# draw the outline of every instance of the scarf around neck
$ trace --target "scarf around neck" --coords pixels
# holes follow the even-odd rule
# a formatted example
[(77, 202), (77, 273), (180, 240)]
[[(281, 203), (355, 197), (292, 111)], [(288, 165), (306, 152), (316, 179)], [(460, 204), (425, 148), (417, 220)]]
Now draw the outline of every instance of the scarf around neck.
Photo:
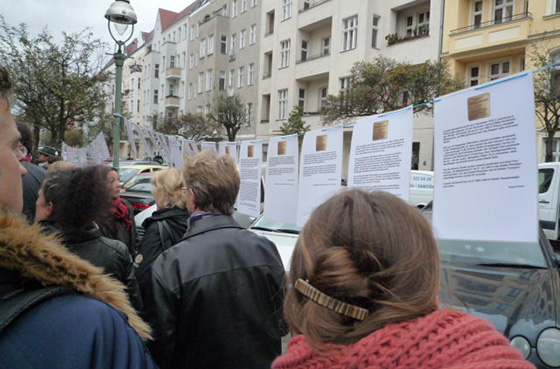
[(130, 232), (132, 224), (132, 220), (130, 218), (130, 212), (127, 206), (125, 205), (120, 197), (117, 198), (117, 199), (113, 201), (113, 205), (112, 212), (114, 215), (116, 219), (121, 220), (126, 224), (126, 228), (127, 232)]
[(443, 368), (464, 369), (535, 369), (532, 364), (524, 360), (519, 352), (510, 346), (509, 341), (487, 321), (452, 309), (444, 309), (410, 321), (389, 325), (350, 345), (332, 345), (332, 350), (326, 354), (320, 354), (313, 351), (302, 334), (291, 339), (286, 354), (277, 358), (273, 364), (273, 369), (304, 369), (308, 368), (365, 369)]

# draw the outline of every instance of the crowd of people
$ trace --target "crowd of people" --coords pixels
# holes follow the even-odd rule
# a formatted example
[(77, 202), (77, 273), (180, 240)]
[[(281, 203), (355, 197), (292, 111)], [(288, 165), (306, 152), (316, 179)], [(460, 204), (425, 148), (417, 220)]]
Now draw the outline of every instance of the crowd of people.
[[(32, 136), (26, 125), (15, 123), (10, 111), (10, 80), (8, 71), (0, 65), (0, 368), (316, 368), (533, 368), (489, 322), (439, 305), (440, 263), (432, 228), (420, 211), (392, 195), (351, 189), (337, 194), (315, 209), (301, 232), (293, 254), (288, 276), (274, 243), (241, 227), (232, 216), (241, 180), (233, 158), (206, 150), (186, 160), (185, 168), (162, 170), (151, 179), (158, 210), (142, 224), (146, 234), (138, 242), (131, 206), (120, 198), (121, 184), (117, 171), (107, 165), (76, 168), (61, 161), (48, 162), (57, 150), (43, 147), (39, 152), (41, 161), (48, 163), (47, 171), (30, 162)], [(282, 353), (281, 339), (287, 335), (292, 335), (286, 352)]]

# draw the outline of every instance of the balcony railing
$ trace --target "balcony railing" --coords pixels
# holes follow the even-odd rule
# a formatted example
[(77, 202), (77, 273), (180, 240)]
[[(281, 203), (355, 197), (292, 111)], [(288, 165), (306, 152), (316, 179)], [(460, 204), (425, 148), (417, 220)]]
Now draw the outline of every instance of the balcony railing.
[(450, 31), (451, 34), (456, 34), (482, 28), (489, 27), (494, 25), (506, 23), (514, 21), (528, 18), (532, 18), (532, 14), (530, 12), (526, 12), (507, 17), (501, 18), (503, 19), (489, 21), (476, 24), (469, 25), (469, 26), (456, 29)]
[(304, 5), (302, 10), (301, 8), (298, 13), (302, 13), (311, 9), (315, 7), (323, 4), (332, 0), (316, 0), (314, 1), (304, 1)]
[(177, 79), (181, 77), (181, 68), (175, 67), (171, 67), (166, 70), (166, 78), (169, 79)]
[(168, 107), (178, 107), (180, 104), (180, 97), (173, 95), (167, 95), (165, 99), (165, 106)]
[(318, 54), (304, 58), (301, 59), (296, 61), (296, 64), (298, 64), (309, 61), (315, 60), (320, 58), (325, 57), (330, 55), (330, 52), (324, 52), (319, 54)]

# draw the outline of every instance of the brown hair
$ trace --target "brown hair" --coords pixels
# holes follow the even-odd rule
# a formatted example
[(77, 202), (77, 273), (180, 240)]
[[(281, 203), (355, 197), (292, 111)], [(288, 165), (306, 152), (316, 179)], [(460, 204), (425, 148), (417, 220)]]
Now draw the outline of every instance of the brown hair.
[(168, 168), (154, 173), (151, 182), (153, 186), (152, 190), (156, 203), (158, 204), (158, 208), (166, 208), (177, 207), (182, 209), (186, 208), (187, 202), (186, 197), (182, 192), (182, 188), (185, 187), (185, 181), (181, 170), (177, 168)]
[(185, 164), (184, 172), (186, 187), (192, 189), (196, 195), (196, 203), (197, 207), (205, 211), (227, 214), (232, 214), (234, 210), (234, 206), (240, 185), (240, 177), (234, 159), (228, 155), (221, 155), (209, 150), (205, 150), (195, 156), (188, 158)]
[(322, 292), (341, 301), (367, 309), (370, 315), (362, 322), (337, 313), (315, 303), (291, 287), (287, 293), (284, 307), (286, 318), (293, 332), (304, 335), (311, 346), (320, 352), (326, 343), (351, 344), (387, 325), (408, 320), (436, 311), (439, 282), (439, 255), (431, 226), (420, 211), (394, 196), (384, 192), (367, 193), (361, 190), (351, 189), (334, 196), (316, 209), (302, 230), (292, 257), (289, 281), (292, 287), (298, 278), (305, 280)]
[(50, 157), (46, 160), (51, 164), (47, 167), (47, 171), (50, 172), (61, 170), (66, 170), (75, 168), (74, 167), (74, 165), (70, 162), (62, 160), (58, 160), (51, 163), (47, 160), (52, 158)]

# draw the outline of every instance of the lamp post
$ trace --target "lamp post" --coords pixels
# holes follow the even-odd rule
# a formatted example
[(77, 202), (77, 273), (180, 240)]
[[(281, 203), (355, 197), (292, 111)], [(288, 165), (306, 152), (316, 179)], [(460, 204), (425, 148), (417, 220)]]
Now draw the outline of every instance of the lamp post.
[[(116, 0), (111, 5), (104, 15), (108, 22), (108, 28), (111, 36), (118, 46), (117, 52), (113, 55), (116, 68), (116, 84), (115, 107), (113, 115), (115, 120), (113, 128), (113, 167), (118, 170), (119, 168), (120, 143), (121, 123), (123, 119), (122, 106), (122, 69), (126, 56), (122, 51), (124, 46), (132, 36), (134, 32), (134, 24), (137, 23), (137, 17), (131, 5), (129, 0)], [(124, 41), (115, 37), (111, 28), (111, 23), (118, 34), (122, 39), (130, 24), (132, 26), (130, 34)]]

